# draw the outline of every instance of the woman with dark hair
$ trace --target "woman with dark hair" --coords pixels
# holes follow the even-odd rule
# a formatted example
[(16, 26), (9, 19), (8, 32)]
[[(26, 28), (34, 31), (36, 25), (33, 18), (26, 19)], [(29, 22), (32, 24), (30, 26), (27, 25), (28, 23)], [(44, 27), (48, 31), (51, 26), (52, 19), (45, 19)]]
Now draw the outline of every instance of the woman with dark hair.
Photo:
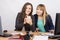
[(33, 25), (35, 25), (34, 21), (34, 17), (32, 16), (33, 8), (32, 4), (27, 2), (28, 3), (25, 3), (23, 7), (21, 12), (19, 12), (16, 19), (15, 30), (20, 31), (22, 31), (23, 26), (25, 29), (25, 31), (35, 31), (35, 26)]

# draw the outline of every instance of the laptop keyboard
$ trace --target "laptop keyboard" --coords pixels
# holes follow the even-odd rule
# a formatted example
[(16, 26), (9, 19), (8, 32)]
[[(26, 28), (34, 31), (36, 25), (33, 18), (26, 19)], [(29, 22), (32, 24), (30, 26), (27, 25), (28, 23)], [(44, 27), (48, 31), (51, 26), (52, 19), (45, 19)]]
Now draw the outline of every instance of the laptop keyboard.
[(3, 34), (3, 37), (8, 37), (12, 36), (12, 34)]
[(54, 39), (56, 38), (60, 38), (60, 35), (55, 35), (53, 36), (49, 36), (49, 38)]

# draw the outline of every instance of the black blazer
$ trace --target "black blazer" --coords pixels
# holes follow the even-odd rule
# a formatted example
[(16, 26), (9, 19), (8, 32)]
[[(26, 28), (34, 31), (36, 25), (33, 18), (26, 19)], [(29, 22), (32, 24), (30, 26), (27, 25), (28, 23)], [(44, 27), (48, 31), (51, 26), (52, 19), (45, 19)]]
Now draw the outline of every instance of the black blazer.
[[(54, 26), (50, 15), (47, 15), (46, 20), (46, 25), (45, 23), (44, 27), (46, 31), (46, 32), (50, 32), (48, 31), (54, 29)], [(38, 18), (37, 14), (34, 15), (35, 19), (35, 26), (37, 29), (37, 22)]]
[[(30, 25), (26, 23), (26, 24), (23, 23), (24, 22), (24, 20), (22, 20), (22, 16), (21, 13), (18, 13), (17, 18), (16, 17), (15, 30), (17, 30), (17, 31), (21, 31), (23, 27), (25, 27), (25, 31), (35, 31), (35, 21), (34, 21), (34, 16), (31, 16), (32, 19), (32, 22), (34, 24)], [(19, 17), (20, 17), (20, 18)], [(20, 19), (20, 20), (19, 20)]]

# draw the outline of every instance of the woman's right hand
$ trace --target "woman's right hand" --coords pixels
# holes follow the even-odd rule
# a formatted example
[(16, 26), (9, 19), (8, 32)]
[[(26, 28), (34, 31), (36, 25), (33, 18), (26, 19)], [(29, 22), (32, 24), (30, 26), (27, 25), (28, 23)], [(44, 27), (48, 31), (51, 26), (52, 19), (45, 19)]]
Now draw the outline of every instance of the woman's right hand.
[(28, 24), (32, 25), (32, 20), (30, 16), (26, 17), (28, 18), (24, 18), (24, 24), (28, 23)]
[(36, 28), (36, 32), (39, 32), (39, 28)]
[(26, 24), (26, 18), (24, 18), (24, 24)]

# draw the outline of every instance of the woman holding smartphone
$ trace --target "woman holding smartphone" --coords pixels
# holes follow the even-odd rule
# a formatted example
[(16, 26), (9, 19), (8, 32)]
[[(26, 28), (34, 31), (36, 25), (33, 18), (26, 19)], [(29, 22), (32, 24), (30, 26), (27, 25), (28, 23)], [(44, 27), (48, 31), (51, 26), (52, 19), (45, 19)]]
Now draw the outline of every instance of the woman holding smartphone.
[(22, 31), (23, 26), (25, 29), (25, 31), (33, 31), (34, 33), (35, 29), (34, 17), (32, 16), (33, 8), (32, 4), (27, 2), (28, 3), (25, 3), (22, 9), (22, 11), (18, 13), (16, 20), (15, 30), (20, 31)]

